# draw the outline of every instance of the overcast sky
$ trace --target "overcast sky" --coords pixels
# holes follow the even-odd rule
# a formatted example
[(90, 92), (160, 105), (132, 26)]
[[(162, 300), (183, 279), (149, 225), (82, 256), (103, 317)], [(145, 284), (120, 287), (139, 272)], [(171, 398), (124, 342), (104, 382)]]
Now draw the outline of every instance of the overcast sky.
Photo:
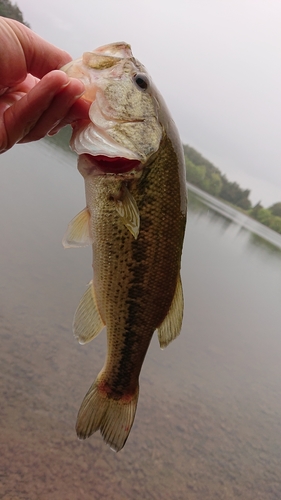
[(256, 202), (261, 200), (265, 206), (281, 200), (281, 28), (281, 0), (112, 0), (17, 0), (17, 3), (33, 30), (49, 41), (69, 52), (73, 58), (79, 57), (83, 52), (111, 42), (123, 40), (131, 44), (134, 55), (145, 65), (165, 99), (177, 125), (183, 142), (195, 148), (216, 165), (231, 180), (238, 181), (242, 188), (251, 188), (251, 201)]

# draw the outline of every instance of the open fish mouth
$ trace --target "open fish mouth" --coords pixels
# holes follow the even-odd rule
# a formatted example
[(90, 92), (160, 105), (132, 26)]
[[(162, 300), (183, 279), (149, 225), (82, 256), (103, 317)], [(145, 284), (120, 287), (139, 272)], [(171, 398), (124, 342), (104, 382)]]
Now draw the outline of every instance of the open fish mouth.
[(87, 172), (96, 175), (104, 175), (109, 174), (118, 175), (125, 174), (134, 175), (141, 170), (146, 160), (145, 155), (138, 151), (134, 151), (129, 147), (124, 146), (115, 140), (112, 136), (115, 126), (142, 122), (145, 120), (116, 120), (106, 114), (101, 110), (96, 101), (94, 101), (91, 106), (90, 121), (85, 121), (78, 123), (74, 128), (72, 137), (70, 143), (71, 148), (80, 156), (83, 156), (83, 163), (87, 168)]
[(104, 175), (109, 174), (113, 175), (128, 174), (135, 174), (142, 169), (142, 165), (140, 161), (123, 157), (110, 157), (102, 155), (98, 155), (94, 156), (90, 154), (83, 154), (84, 164), (87, 163), (87, 168), (88, 174), (90, 173), (94, 175)]

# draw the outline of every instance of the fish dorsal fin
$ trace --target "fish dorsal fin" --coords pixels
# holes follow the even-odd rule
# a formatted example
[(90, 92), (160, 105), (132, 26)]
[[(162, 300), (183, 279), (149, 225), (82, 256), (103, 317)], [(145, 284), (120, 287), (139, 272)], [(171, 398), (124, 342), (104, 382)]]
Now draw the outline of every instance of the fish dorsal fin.
[(66, 232), (63, 238), (62, 245), (63, 243), (64, 248), (77, 247), (83, 247), (92, 244), (93, 240), (90, 234), (90, 213), (87, 207), (86, 207), (73, 218), (69, 224)]
[(180, 274), (178, 277), (175, 293), (168, 313), (164, 320), (157, 330), (158, 330), (158, 337), (161, 349), (167, 347), (169, 343), (173, 340), (180, 334), (182, 323), (184, 303), (182, 286)]
[(115, 199), (115, 206), (117, 211), (121, 218), (123, 223), (134, 237), (136, 240), (139, 234), (140, 222), (140, 217), (138, 207), (135, 199), (126, 186), (122, 190), (122, 199)]
[(73, 328), (74, 336), (76, 337), (80, 344), (84, 344), (90, 341), (98, 335), (105, 325), (100, 315), (96, 302), (95, 293), (92, 280), (89, 284), (87, 289), (81, 299), (77, 309), (74, 316), (73, 324)]

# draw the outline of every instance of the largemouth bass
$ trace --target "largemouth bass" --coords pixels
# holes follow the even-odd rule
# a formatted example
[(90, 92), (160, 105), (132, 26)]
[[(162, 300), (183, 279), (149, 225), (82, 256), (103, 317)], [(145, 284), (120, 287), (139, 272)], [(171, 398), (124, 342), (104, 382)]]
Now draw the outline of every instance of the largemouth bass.
[(93, 244), (93, 278), (79, 304), (74, 317), (74, 334), (82, 345), (91, 340), (106, 326), (107, 330), (107, 356), (104, 366), (84, 398), (78, 414), (76, 428), (78, 437), (84, 440), (99, 429), (104, 439), (114, 451), (119, 451), (124, 446), (133, 424), (138, 400), (140, 371), (153, 334), (156, 329), (162, 349), (180, 333), (183, 313), (183, 295), (180, 275), (181, 257), (187, 211), (185, 170), (182, 146), (177, 130), (161, 96), (153, 84), (144, 66), (133, 57), (130, 46), (123, 42), (108, 45), (84, 54), (82, 58), (61, 68), (69, 75), (80, 79), (84, 82), (86, 90), (83, 98), (91, 102), (88, 120), (78, 122), (74, 127), (70, 145), (79, 156), (78, 168), (85, 180), (86, 208), (71, 221), (63, 241), (65, 247)]

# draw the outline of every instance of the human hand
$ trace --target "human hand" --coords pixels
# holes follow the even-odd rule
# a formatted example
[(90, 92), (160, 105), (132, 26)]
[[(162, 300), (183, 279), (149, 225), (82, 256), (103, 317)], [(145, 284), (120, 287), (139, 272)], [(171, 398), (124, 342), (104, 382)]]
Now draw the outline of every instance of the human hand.
[(79, 98), (84, 90), (84, 85), (79, 80), (70, 78), (63, 72), (57, 70), (72, 59), (70, 55), (47, 42), (19, 22), (6, 18), (0, 17), (0, 44), (2, 48), (0, 52), (0, 65), (1, 69), (0, 84), (0, 152), (8, 151), (15, 143), (23, 143), (38, 140), (53, 131), (57, 131), (63, 126), (82, 118), (87, 118), (89, 105), (85, 100)]

